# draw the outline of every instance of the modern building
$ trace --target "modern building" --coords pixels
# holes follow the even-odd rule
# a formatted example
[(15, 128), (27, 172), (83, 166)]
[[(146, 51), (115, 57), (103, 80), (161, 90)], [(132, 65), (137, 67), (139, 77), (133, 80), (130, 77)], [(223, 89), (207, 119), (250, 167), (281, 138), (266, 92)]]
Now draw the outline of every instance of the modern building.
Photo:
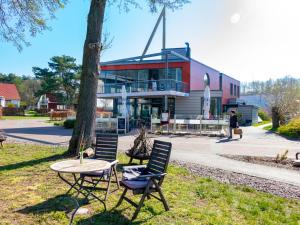
[(204, 89), (208, 84), (211, 91), (210, 115), (215, 116), (222, 114), (224, 105), (228, 103), (229, 99), (235, 99), (239, 97), (240, 93), (240, 81), (229, 76), (190, 57), (191, 53), (189, 46), (185, 48), (177, 48), (165, 49), (158, 53), (136, 57), (105, 62), (101, 64), (101, 72), (98, 91), (98, 98), (110, 100), (115, 117), (120, 114), (121, 106), (121, 94), (122, 86), (125, 85), (127, 91), (128, 101), (128, 110), (130, 114), (130, 118), (136, 120), (150, 120), (151, 115), (159, 118), (162, 112), (167, 111), (172, 118), (175, 114), (188, 118), (195, 115), (203, 115)]
[(21, 99), (18, 91), (15, 84), (4, 83), (0, 83), (0, 106), (5, 107), (9, 106), (11, 104), (18, 108), (20, 105)]

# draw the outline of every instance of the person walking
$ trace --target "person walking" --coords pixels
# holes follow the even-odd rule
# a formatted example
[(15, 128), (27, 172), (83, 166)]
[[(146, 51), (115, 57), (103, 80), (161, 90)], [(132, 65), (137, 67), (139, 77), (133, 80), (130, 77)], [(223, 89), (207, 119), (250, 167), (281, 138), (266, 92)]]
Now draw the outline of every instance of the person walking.
[(229, 132), (229, 139), (232, 139), (232, 134), (234, 129), (237, 128), (238, 128), (238, 122), (236, 112), (233, 110), (232, 109), (230, 116)]

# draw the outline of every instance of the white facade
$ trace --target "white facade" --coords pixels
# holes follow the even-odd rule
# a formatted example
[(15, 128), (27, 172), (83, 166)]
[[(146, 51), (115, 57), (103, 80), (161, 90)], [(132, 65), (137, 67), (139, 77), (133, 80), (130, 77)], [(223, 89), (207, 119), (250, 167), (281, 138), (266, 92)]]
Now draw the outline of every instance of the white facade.
[(0, 96), (0, 106), (5, 107), (7, 107), (10, 103), (14, 105), (19, 108), (20, 106), (20, 100), (7, 100), (2, 96)]

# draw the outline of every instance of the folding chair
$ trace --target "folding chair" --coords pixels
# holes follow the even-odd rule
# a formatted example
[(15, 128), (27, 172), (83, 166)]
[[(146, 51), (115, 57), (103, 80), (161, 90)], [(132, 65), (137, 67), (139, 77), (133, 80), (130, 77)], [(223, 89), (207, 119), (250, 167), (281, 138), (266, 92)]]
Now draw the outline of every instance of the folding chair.
[[(92, 185), (91, 188), (97, 190), (106, 190), (106, 195), (105, 193), (104, 201), (106, 200), (110, 191), (110, 185), (112, 181), (111, 179), (112, 175), (115, 177), (115, 183), (117, 183), (117, 191), (120, 187), (116, 168), (118, 162), (117, 157), (118, 135), (114, 134), (96, 134), (96, 140), (95, 153), (92, 158), (96, 160), (103, 160), (107, 161), (111, 163), (111, 168), (107, 170), (103, 171), (98, 171), (80, 174), (81, 182), (81, 187), (85, 183)], [(102, 182), (107, 182), (107, 187), (105, 188), (95, 187)]]
[[(133, 215), (132, 220), (136, 219), (146, 197), (148, 198), (153, 197), (162, 202), (166, 211), (168, 211), (169, 207), (161, 189), (161, 186), (165, 177), (167, 168), (169, 162), (172, 145), (172, 143), (155, 140), (153, 146), (149, 161), (147, 165), (137, 166), (130, 166), (124, 167), (123, 180), (119, 183), (126, 188), (125, 189), (122, 194), (118, 202), (116, 208), (125, 200), (132, 205), (136, 207), (136, 209)], [(142, 196), (139, 203), (137, 204), (127, 197), (125, 196), (128, 190), (132, 191), (134, 195), (142, 194)], [(158, 197), (152, 193), (158, 192), (159, 196)]]

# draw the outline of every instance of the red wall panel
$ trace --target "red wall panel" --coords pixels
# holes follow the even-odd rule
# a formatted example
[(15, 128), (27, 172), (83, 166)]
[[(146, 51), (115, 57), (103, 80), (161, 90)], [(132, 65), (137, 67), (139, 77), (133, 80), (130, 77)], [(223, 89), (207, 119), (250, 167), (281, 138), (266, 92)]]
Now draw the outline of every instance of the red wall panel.
[[(101, 69), (105, 71), (106, 70), (125, 70), (144, 69), (159, 69), (167, 67), (165, 63), (150, 63), (146, 64), (144, 63), (142, 64), (136, 64), (116, 65), (107, 65), (101, 66)], [(169, 62), (168, 65), (169, 68), (182, 68), (182, 76), (183, 82), (187, 83), (189, 86), (190, 82), (190, 62)]]
[(240, 87), (240, 81), (234, 79), (224, 74), (222, 74), (222, 89), (223, 91), (222, 104), (227, 104), (229, 99), (236, 99), (237, 97), (238, 96), (234, 96), (234, 92), (231, 96), (230, 91), (230, 86), (231, 82), (232, 84)]

